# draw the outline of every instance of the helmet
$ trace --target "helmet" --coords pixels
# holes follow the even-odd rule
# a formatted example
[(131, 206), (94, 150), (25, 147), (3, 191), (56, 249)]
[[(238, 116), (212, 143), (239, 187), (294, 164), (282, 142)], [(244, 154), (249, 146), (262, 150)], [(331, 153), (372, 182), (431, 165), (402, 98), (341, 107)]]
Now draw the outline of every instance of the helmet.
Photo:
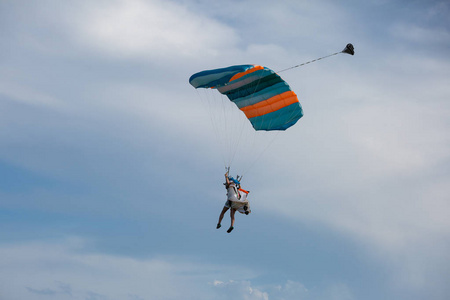
[(232, 177), (228, 177), (229, 181), (234, 182), (236, 185), (240, 185), (240, 182)]

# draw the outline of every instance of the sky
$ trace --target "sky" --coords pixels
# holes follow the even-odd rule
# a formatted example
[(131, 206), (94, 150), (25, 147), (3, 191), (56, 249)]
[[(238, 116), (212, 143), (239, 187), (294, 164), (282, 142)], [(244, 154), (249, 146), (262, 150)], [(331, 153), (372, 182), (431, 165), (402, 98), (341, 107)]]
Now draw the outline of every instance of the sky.
[[(446, 299), (450, 293), (450, 100), (450, 2), (446, 1), (296, 1), (116, 0), (110, 1), (0, 0), (0, 299), (17, 300), (70, 299), (81, 300), (212, 299), (259, 300)], [(230, 220), (226, 214), (220, 230), (216, 229), (217, 219), (226, 199), (220, 135), (211, 130), (213, 118), (188, 80), (195, 72), (241, 64), (257, 64), (280, 70), (342, 50), (348, 42), (354, 44), (356, 55), (341, 54), (280, 74), (297, 94), (305, 115), (296, 125), (279, 134), (245, 175), (241, 185), (250, 191), (251, 215), (237, 215), (234, 232), (226, 233)], [(232, 166), (232, 174), (243, 172), (239, 162)], [(239, 155), (242, 162), (254, 153)]]

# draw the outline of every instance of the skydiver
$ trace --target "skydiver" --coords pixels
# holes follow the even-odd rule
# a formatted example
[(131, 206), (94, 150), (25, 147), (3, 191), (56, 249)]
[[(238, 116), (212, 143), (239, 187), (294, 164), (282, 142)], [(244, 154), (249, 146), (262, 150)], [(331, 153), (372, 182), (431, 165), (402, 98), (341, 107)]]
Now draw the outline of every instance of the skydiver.
[[(224, 174), (226, 182), (224, 184), (227, 191), (227, 200), (225, 204), (219, 217), (219, 220), (216, 228), (219, 229), (221, 226), (221, 222), (227, 210), (230, 209), (230, 213), (231, 223), (230, 227), (227, 231), (229, 234), (234, 228), (235, 214), (236, 210), (247, 215), (251, 212), (249, 209), (248, 201), (246, 198), (248, 192), (240, 188), (240, 182), (232, 177), (228, 177), (228, 172)], [(241, 195), (243, 192), (245, 196), (245, 199)]]

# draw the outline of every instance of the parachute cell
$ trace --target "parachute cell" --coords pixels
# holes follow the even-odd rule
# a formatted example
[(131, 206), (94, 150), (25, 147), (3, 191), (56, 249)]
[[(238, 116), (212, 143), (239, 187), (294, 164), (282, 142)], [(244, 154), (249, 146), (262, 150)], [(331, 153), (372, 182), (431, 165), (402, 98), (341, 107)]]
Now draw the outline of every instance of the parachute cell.
[(303, 111), (296, 94), (291, 90), (289, 86), (280, 76), (270, 69), (265, 67), (254, 65), (238, 65), (225, 68), (203, 71), (192, 75), (189, 80), (190, 84), (196, 88), (213, 88), (218, 90), (222, 94), (226, 95), (246, 116), (255, 130), (264, 130), (268, 131), (277, 130), (285, 130), (295, 124), (303, 115)]

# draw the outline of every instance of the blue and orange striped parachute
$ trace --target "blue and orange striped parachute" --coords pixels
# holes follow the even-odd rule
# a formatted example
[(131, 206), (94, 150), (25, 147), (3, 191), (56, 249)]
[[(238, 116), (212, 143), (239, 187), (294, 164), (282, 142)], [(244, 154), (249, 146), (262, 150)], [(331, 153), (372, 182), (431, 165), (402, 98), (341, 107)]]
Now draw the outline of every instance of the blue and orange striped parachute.
[(237, 65), (224, 68), (202, 71), (191, 76), (189, 80), (190, 84), (196, 88), (213, 88), (218, 90), (222, 94), (226, 95), (246, 116), (255, 130), (263, 130), (267, 131), (280, 130), (285, 130), (295, 124), (303, 115), (303, 111), (296, 94), (292, 91), (287, 83), (275, 72), (268, 68), (256, 65)]

